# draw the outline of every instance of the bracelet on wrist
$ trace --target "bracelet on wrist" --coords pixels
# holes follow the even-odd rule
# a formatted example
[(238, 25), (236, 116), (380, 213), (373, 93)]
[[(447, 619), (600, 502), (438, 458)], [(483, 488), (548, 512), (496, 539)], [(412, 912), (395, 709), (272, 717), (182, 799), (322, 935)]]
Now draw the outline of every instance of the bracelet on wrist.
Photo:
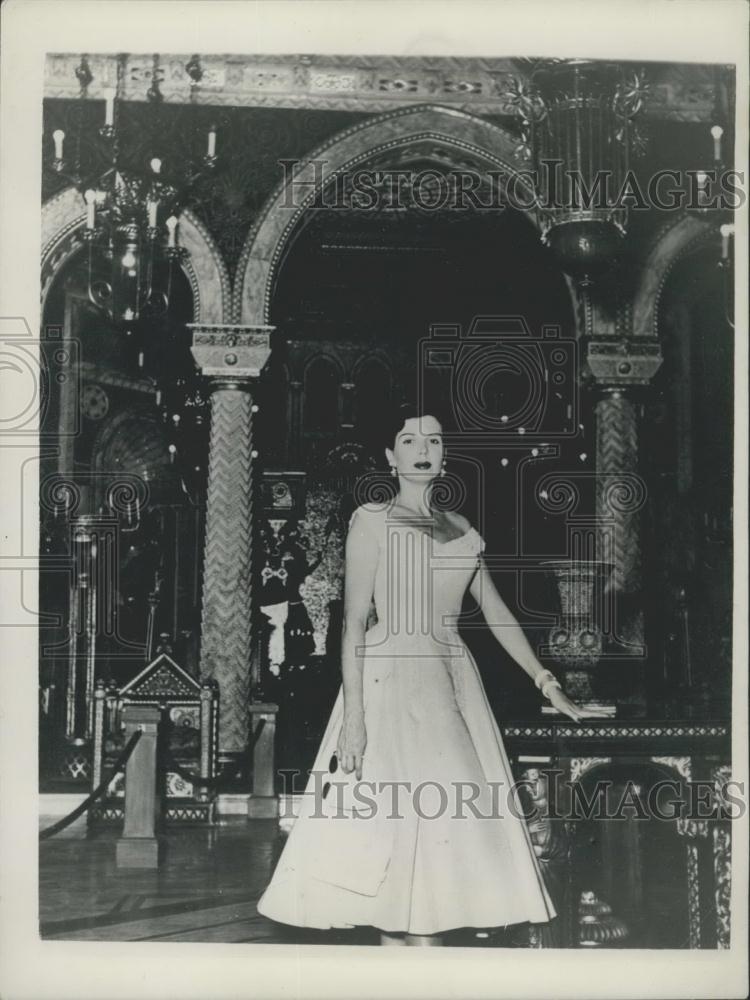
[(560, 682), (557, 678), (552, 677), (552, 678), (547, 680), (542, 686), (541, 691), (543, 697), (549, 699), (549, 695), (548, 692), (550, 688), (556, 688), (562, 690), (562, 686)]
[(542, 690), (544, 684), (548, 682), (556, 679), (553, 673), (548, 669), (543, 669), (538, 673), (534, 679), (534, 683), (538, 690)]

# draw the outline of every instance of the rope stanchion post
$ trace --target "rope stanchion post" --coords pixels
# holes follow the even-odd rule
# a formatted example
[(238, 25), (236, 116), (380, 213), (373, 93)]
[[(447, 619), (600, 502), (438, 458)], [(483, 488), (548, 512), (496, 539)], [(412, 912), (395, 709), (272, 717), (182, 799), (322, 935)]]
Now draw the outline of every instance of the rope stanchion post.
[(123, 707), (123, 719), (127, 738), (137, 731), (141, 731), (142, 736), (127, 763), (125, 779), (125, 812), (123, 832), (116, 845), (116, 863), (118, 868), (158, 868), (161, 844), (156, 834), (157, 800), (157, 740), (161, 713), (158, 707), (150, 705), (128, 704)]
[(252, 744), (253, 752), (253, 792), (248, 802), (248, 817), (253, 818), (278, 818), (279, 801), (275, 793), (275, 773), (274, 752), (277, 705), (256, 703), (250, 705), (250, 710), (253, 732)]
[(103, 747), (104, 736), (106, 688), (103, 680), (99, 679), (96, 683), (94, 694), (94, 707), (93, 738), (94, 742), (92, 776), (92, 784), (95, 789), (101, 781), (102, 775)]
[(77, 819), (90, 809), (93, 804), (103, 796), (114, 779), (125, 767), (126, 763), (133, 752), (142, 735), (141, 730), (135, 730), (130, 737), (111, 769), (87, 798), (67, 815), (50, 826), (40, 831), (39, 836), (40, 842), (47, 840), (68, 827)]
[[(200, 768), (200, 778), (209, 780), (213, 778), (213, 742), (212, 725), (213, 699), (214, 693), (211, 684), (206, 682), (201, 686), (200, 699), (200, 721), (201, 743)], [(201, 786), (198, 792), (198, 798), (204, 801), (208, 801), (210, 794), (207, 786)]]

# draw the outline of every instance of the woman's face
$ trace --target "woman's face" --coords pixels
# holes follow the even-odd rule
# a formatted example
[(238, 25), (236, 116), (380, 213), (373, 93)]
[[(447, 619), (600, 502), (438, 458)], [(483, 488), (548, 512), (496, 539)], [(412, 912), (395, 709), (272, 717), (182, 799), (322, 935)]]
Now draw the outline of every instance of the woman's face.
[(407, 419), (397, 435), (392, 449), (386, 449), (386, 456), (390, 465), (395, 466), (398, 476), (422, 482), (435, 478), (441, 470), (444, 454), (441, 424), (435, 417), (428, 415)]

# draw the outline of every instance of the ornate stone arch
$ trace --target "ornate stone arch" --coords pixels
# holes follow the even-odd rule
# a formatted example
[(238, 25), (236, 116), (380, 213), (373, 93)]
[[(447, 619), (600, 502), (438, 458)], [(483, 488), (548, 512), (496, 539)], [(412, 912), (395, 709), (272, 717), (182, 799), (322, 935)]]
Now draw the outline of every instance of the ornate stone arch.
[(663, 291), (668, 277), (675, 264), (694, 246), (710, 239), (715, 233), (714, 224), (705, 218), (694, 215), (684, 215), (658, 234), (642, 264), (636, 278), (632, 310), (632, 333), (634, 337), (654, 338), (658, 336), (659, 307)]
[[(226, 322), (230, 310), (231, 292), (227, 268), (219, 250), (204, 224), (191, 210), (187, 209), (180, 214), (180, 242), (190, 253), (182, 266), (192, 288), (195, 322), (212, 323)], [(41, 298), (43, 308), (47, 295), (58, 272), (74, 253), (82, 247), (85, 218), (84, 204), (79, 192), (70, 186), (43, 204), (42, 211)]]
[[(233, 299), (232, 323), (268, 325), (275, 275), (287, 242), (301, 217), (323, 188), (337, 175), (376, 159), (391, 150), (419, 147), (427, 158), (432, 156), (454, 165), (502, 172), (506, 178), (514, 177), (525, 203), (532, 204), (533, 192), (523, 172), (528, 169), (516, 153), (517, 139), (498, 125), (464, 112), (435, 105), (419, 105), (401, 109), (368, 119), (337, 134), (311, 152), (298, 167), (293, 177), (282, 181), (267, 200), (248, 236), (239, 261)], [(304, 185), (305, 196), (294, 198), (293, 184), (297, 189)], [(529, 210), (524, 213), (536, 225), (534, 213)]]

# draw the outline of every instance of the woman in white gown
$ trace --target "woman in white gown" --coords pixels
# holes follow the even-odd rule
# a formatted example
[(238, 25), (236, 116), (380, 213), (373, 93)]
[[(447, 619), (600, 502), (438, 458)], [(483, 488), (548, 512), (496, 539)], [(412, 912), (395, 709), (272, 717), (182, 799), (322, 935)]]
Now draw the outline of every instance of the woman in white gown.
[[(521, 629), (498, 594), (481, 557), (485, 542), (459, 513), (433, 511), (430, 502), (433, 481), (444, 469), (443, 429), (436, 417), (403, 408), (395, 438), (385, 454), (398, 481), (398, 495), (390, 503), (361, 505), (353, 514), (346, 544), (342, 682), (295, 821), (258, 911), (271, 919), (298, 926), (329, 929), (365, 925), (379, 928), (383, 944), (442, 944), (441, 932), (460, 927), (493, 927), (522, 922), (546, 922), (556, 915), (539, 868), (522, 814), (511, 790), (514, 777), (475, 662), (455, 628), (464, 595), (469, 587), (496, 638), (559, 711), (576, 720), (588, 715), (567, 699), (553, 675), (541, 666)], [(366, 629), (373, 598), (378, 624)]]

